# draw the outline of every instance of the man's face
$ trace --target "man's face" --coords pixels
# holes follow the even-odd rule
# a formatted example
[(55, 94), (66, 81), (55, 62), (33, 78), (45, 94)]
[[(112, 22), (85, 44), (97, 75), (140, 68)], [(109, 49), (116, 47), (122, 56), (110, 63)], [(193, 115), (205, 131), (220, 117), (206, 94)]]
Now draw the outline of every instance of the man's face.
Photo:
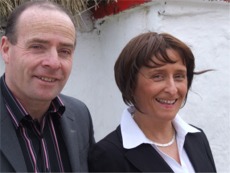
[(34, 7), (24, 11), (20, 17), (16, 27), (17, 43), (13, 46), (6, 37), (3, 37), (1, 46), (2, 56), (6, 65), (6, 83), (15, 96), (24, 104), (30, 103), (30, 101), (36, 101), (49, 102), (60, 93), (66, 83), (71, 71), (75, 44), (75, 29), (73, 24), (67, 15), (61, 12), (53, 10), (41, 9)]

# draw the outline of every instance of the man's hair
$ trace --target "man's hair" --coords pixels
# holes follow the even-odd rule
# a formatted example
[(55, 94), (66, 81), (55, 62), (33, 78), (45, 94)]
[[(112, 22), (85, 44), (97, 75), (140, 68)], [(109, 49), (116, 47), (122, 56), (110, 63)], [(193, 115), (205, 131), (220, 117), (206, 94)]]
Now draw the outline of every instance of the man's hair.
[(17, 42), (17, 27), (18, 21), (22, 13), (31, 7), (37, 7), (45, 9), (56, 10), (64, 13), (69, 16), (69, 17), (74, 25), (76, 30), (76, 24), (74, 19), (70, 12), (62, 6), (56, 3), (49, 1), (42, 0), (40, 1), (28, 1), (22, 4), (15, 8), (8, 18), (5, 30), (5, 35), (9, 40), (11, 43), (12, 44), (16, 44)]

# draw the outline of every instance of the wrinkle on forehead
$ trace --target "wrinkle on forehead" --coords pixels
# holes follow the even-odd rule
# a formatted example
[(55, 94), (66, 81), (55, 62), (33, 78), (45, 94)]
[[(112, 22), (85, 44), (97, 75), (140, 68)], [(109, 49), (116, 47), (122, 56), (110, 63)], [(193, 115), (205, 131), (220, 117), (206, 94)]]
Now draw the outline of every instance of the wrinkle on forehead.
[(76, 33), (74, 25), (68, 15), (63, 12), (54, 9), (54, 10), (41, 9), (41, 8), (34, 7), (33, 9), (29, 9), (23, 12), (20, 18), (18, 25), (18, 30), (24, 31), (26, 35), (27, 32), (33, 33), (37, 33), (39, 32), (44, 33), (48, 33), (52, 32), (55, 34), (60, 34), (70, 39), (75, 41), (76, 37)]
[(31, 30), (31, 34), (36, 33), (42, 33), (40, 34), (45, 33), (43, 34), (52, 32), (54, 34), (61, 35), (68, 38), (72, 40), (75, 40), (75, 30), (73, 30), (73, 28), (63, 24), (55, 23), (53, 23), (43, 22), (39, 23), (38, 22), (33, 25), (33, 22), (30, 26)]

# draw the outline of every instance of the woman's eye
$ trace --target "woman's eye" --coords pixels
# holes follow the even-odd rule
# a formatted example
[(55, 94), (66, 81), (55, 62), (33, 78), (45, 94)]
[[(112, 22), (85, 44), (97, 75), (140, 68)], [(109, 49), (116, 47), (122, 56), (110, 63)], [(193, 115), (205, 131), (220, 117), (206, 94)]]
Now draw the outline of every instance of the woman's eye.
[(178, 80), (183, 80), (187, 77), (183, 74), (177, 74), (176, 76), (175, 74), (175, 79)]
[(152, 78), (153, 80), (158, 81), (163, 80), (164, 79), (164, 75), (160, 74), (155, 74), (157, 75), (153, 75)]

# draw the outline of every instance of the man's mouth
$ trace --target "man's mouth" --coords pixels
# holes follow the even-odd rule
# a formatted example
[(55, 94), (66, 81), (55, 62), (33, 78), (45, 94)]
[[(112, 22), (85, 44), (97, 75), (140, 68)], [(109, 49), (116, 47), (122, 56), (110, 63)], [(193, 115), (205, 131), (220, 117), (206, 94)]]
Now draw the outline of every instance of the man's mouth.
[(48, 82), (53, 82), (57, 80), (55, 78), (43, 77), (37, 77), (43, 81)]

